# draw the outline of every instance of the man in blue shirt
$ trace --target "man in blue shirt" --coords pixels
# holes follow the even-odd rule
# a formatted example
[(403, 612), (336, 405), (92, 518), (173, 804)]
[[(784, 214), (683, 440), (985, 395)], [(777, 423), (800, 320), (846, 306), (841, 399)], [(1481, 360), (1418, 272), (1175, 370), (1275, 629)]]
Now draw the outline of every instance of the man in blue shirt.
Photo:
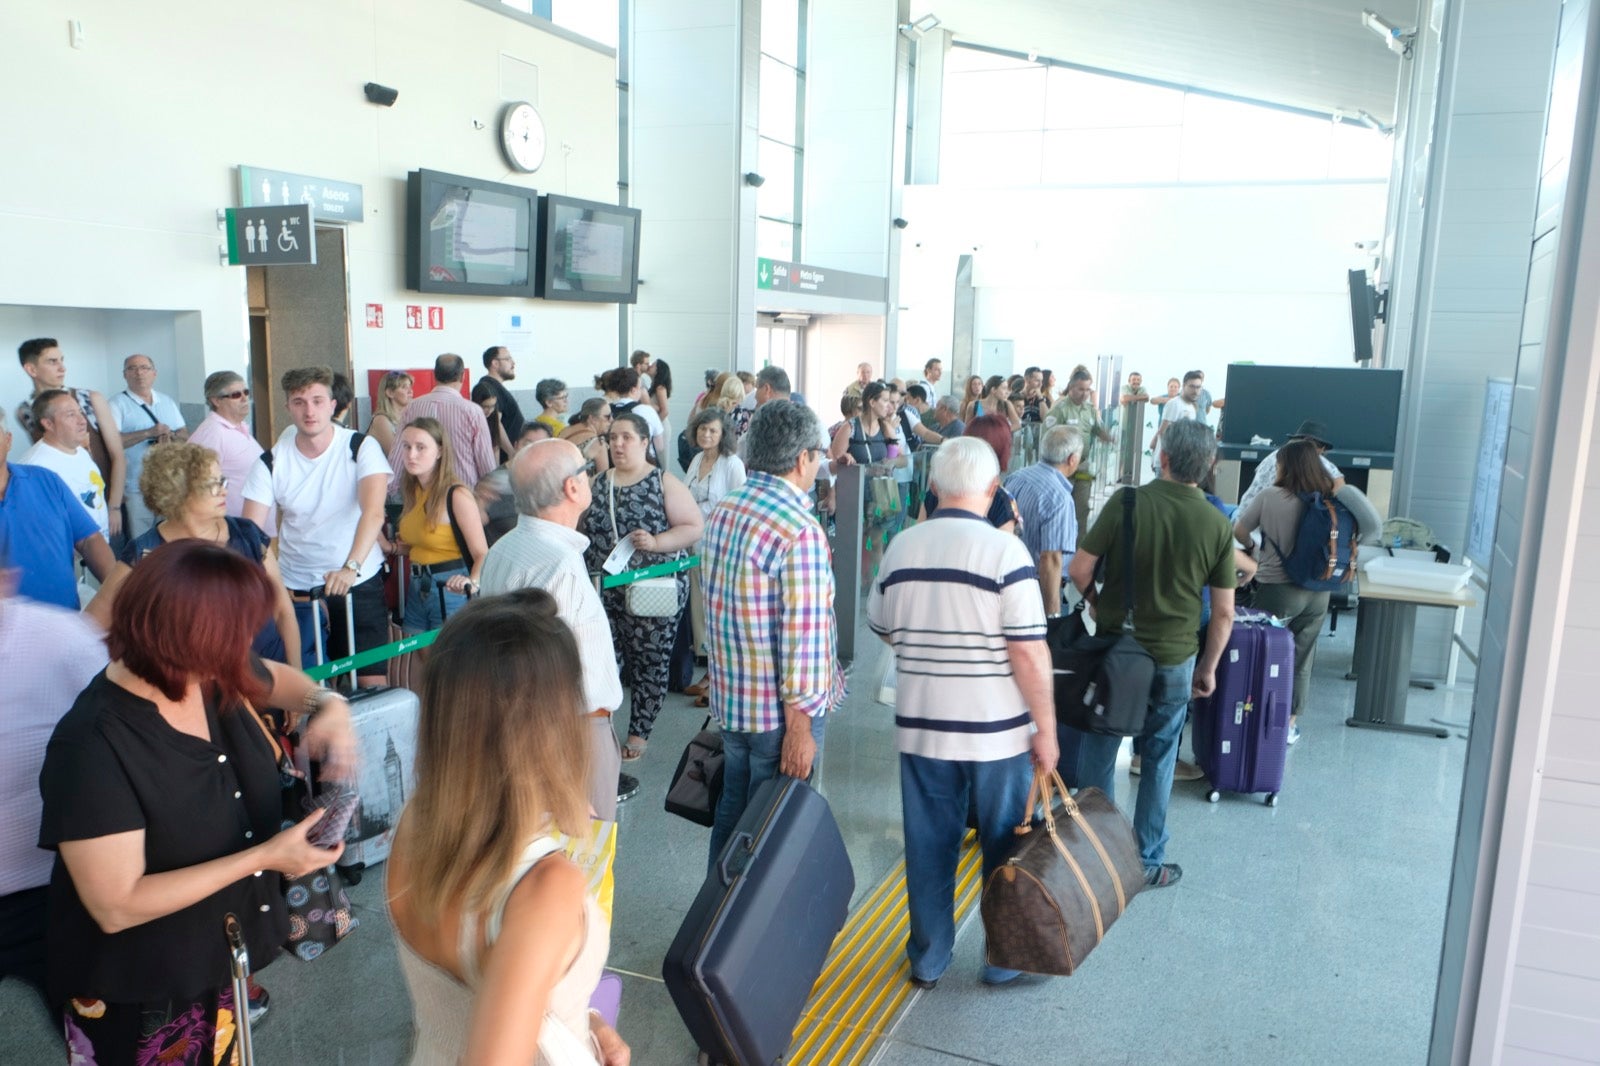
[(1083, 434), (1076, 425), (1056, 425), (1046, 431), (1040, 440), (1039, 461), (1015, 472), (1005, 480), (1005, 488), (1012, 496), (1022, 517), (1021, 536), (1036, 566), (1046, 615), (1060, 614), (1064, 564), (1076, 550), (1078, 530), (1072, 479), (1080, 463), (1085, 443)]
[(47, 468), (7, 463), (13, 437), (4, 415), (0, 413), (0, 556), (20, 571), (18, 593), (27, 598), (77, 611), (80, 604), (73, 561), (76, 550), (97, 580), (104, 580), (116, 561), (97, 524), (59, 476)]

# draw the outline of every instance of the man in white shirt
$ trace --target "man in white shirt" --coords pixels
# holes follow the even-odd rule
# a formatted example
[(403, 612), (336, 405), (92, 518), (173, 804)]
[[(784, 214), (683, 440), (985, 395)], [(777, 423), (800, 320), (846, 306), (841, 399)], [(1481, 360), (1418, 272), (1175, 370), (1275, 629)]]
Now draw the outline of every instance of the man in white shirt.
[[(251, 410), (251, 392), (240, 375), (232, 371), (219, 371), (207, 376), (204, 385), (205, 398), (210, 411), (189, 437), (190, 442), (206, 447), (217, 454), (222, 476), (227, 480), (225, 514), (235, 517), (243, 517), (244, 486), (262, 451), (249, 425)], [(269, 536), (276, 535), (275, 515), (270, 508), (267, 517), (258, 523)]]
[(113, 517), (107, 505), (105, 483), (98, 467), (86, 446), (89, 432), (88, 423), (74, 395), (64, 389), (47, 389), (35, 397), (31, 409), (33, 423), (43, 432), (42, 437), (18, 459), (19, 463), (44, 467), (53, 471), (60, 477), (94, 520), (103, 536), (111, 536)]
[(155, 524), (155, 517), (145, 505), (139, 484), (144, 458), (152, 445), (175, 440), (182, 441), (190, 438), (180, 408), (173, 398), (154, 390), (157, 373), (153, 360), (147, 355), (135, 353), (124, 360), (123, 374), (127, 388), (111, 397), (110, 403), (120, 434), (125, 457), (125, 486), (124, 503), (127, 515), (125, 534), (130, 539), (140, 536)]
[[(253, 465), (245, 486), (243, 517), (260, 524), (274, 503), (279, 511), (279, 561), (283, 579), (294, 600), (302, 631), (305, 661), (312, 661), (311, 624), (322, 624), (309, 595), (313, 589), (325, 588), (329, 611), (328, 657), (338, 658), (385, 644), (388, 638), (388, 615), (382, 588), (382, 553), (376, 542), (383, 521), (386, 488), (393, 471), (377, 442), (333, 423), (332, 371), (328, 367), (301, 367), (285, 373), (282, 383), (294, 429), (284, 434), (270, 451)], [(384, 685), (388, 667), (381, 662), (358, 669), (358, 681), (364, 688)], [(354, 612), (355, 647), (349, 647), (345, 594)]]
[[(1307, 419), (1285, 443), (1307, 439), (1317, 447), (1324, 470), (1333, 481), (1336, 492), (1346, 484), (1342, 471), (1325, 456), (1332, 447), (1327, 428), (1323, 423)], [(1278, 449), (1274, 449), (1258, 465), (1249, 486), (1241, 496), (1238, 505), (1238, 511), (1242, 512), (1256, 496), (1276, 483), (1277, 473)]]
[(517, 526), (493, 544), (482, 567), (480, 583), (484, 596), (530, 587), (542, 588), (555, 598), (560, 619), (574, 632), (582, 667), (586, 717), (590, 725), (590, 802), (600, 820), (616, 820), (621, 751), (610, 718), (623, 696), (609, 621), (582, 557), (589, 540), (576, 529), (592, 498), (586, 463), (575, 446), (564, 440), (543, 440), (521, 449), (508, 466), (519, 515)]
[(1203, 374), (1198, 371), (1191, 371), (1184, 375), (1179, 393), (1167, 401), (1162, 409), (1161, 419), (1152, 446), (1152, 471), (1160, 474), (1161, 440), (1166, 427), (1173, 422), (1184, 420), (1200, 420), (1198, 403), (1203, 384)]

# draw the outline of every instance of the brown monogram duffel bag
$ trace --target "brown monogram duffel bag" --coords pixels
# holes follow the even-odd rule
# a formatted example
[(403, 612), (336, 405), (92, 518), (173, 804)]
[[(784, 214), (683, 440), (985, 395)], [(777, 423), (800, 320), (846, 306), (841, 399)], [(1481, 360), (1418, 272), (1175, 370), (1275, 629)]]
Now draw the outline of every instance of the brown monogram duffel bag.
[[(1129, 900), (1144, 887), (1143, 865), (1133, 830), (1127, 819), (1101, 790), (1086, 787), (1072, 798), (1058, 774), (1036, 773), (1025, 823), (1015, 828), (1016, 839), (1007, 861), (990, 874), (982, 893), (981, 910), (987, 938), (987, 960), (990, 965), (1040, 974), (1071, 975), (1125, 910)], [(1043, 801), (1043, 821), (1034, 819), (1035, 805)]]

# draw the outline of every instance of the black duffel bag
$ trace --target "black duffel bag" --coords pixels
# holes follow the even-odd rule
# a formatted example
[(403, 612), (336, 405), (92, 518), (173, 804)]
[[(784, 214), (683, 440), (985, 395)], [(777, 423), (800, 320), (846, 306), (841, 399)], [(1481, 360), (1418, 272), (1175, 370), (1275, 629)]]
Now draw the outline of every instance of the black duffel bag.
[(1090, 634), (1084, 619), (1085, 603), (1049, 623), (1047, 642), (1053, 666), (1055, 712), (1058, 722), (1086, 733), (1135, 737), (1143, 732), (1155, 669), (1154, 660), (1133, 636), (1134, 571), (1133, 528), (1135, 489), (1123, 489), (1123, 549), (1120, 562), (1126, 568), (1124, 633)]

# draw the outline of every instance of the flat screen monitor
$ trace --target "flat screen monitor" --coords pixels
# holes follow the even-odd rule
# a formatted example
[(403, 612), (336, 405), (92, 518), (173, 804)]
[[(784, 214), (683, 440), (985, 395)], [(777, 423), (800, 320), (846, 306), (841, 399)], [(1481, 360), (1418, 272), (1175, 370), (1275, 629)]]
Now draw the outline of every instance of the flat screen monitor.
[(1355, 362), (1370, 362), (1374, 357), (1372, 334), (1377, 315), (1375, 291), (1370, 284), (1365, 270), (1349, 270), (1347, 276), (1354, 347), (1353, 351)]
[(426, 293), (520, 296), (534, 296), (537, 288), (536, 268), (537, 193), (532, 189), (428, 170), (417, 170), (408, 174), (406, 267), (408, 289)]
[(538, 244), (542, 258), (538, 295), (549, 300), (636, 303), (638, 278), (640, 212), (636, 209), (549, 194), (541, 198)]
[(1345, 367), (1309, 367), (1233, 364), (1227, 370), (1221, 440), (1227, 445), (1248, 446), (1256, 436), (1271, 440), (1270, 448), (1279, 446), (1293, 434), (1304, 419), (1322, 422), (1327, 428), (1338, 453), (1393, 453), (1396, 447), (1403, 378), (1401, 370)]

